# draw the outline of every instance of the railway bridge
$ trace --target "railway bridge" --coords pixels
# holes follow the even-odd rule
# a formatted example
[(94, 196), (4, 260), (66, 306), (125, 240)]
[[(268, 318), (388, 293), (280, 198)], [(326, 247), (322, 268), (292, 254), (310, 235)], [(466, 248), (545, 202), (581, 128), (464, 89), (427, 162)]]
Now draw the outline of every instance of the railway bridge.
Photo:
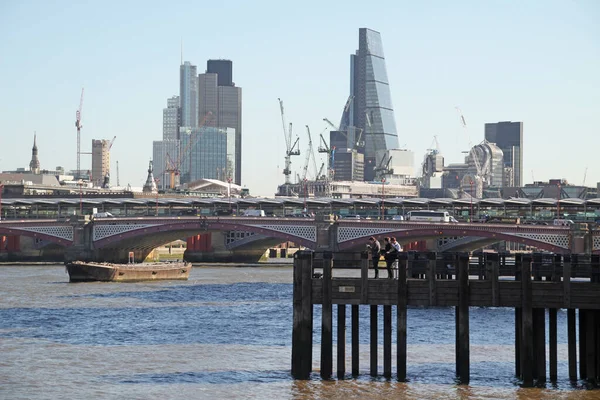
[(363, 249), (369, 236), (395, 236), (400, 243), (443, 237), (470, 237), (480, 239), (480, 243), (488, 243), (496, 241), (505, 241), (521, 243), (557, 254), (584, 253), (600, 253), (600, 231), (587, 224), (577, 224), (566, 226), (462, 223), (433, 223), (425, 222), (333, 219), (330, 215), (321, 215), (313, 219), (305, 218), (286, 218), (221, 216), (197, 217), (170, 216), (166, 217), (102, 218), (94, 219), (83, 216), (73, 216), (68, 219), (52, 220), (13, 220), (0, 222), (0, 235), (20, 235), (48, 241), (65, 247), (65, 260), (81, 259), (88, 260), (120, 262), (127, 261), (129, 252), (134, 252), (136, 259), (143, 259), (155, 248), (175, 240), (208, 232), (229, 231), (246, 231), (282, 241), (291, 241), (315, 251), (347, 251)]

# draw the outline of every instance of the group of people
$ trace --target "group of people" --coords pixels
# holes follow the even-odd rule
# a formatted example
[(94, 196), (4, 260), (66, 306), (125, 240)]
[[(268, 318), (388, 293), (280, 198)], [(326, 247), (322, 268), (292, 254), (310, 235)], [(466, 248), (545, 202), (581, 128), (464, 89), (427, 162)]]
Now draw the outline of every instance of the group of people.
[(382, 248), (380, 243), (373, 235), (369, 239), (368, 249), (370, 248), (373, 267), (375, 274), (375, 278), (378, 278), (379, 272), (379, 265), (380, 257), (383, 256), (386, 263), (386, 268), (388, 272), (388, 278), (393, 280), (393, 266), (397, 259), (398, 253), (402, 251), (402, 248), (395, 237), (384, 237), (384, 247)]

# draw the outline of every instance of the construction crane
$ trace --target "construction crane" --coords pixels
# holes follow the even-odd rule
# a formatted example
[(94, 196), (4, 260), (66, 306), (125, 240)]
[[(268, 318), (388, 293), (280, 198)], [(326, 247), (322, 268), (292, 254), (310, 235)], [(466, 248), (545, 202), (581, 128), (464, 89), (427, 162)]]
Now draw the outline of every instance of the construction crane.
[(298, 146), (299, 140), (298, 136), (292, 145), (292, 123), (289, 124), (289, 127), (286, 131), (286, 125), (283, 102), (279, 97), (278, 99), (280, 106), (280, 110), (283, 128), (284, 136), (286, 144), (285, 161), (283, 173), (285, 176), (285, 184), (291, 184), (290, 178), (291, 172), (291, 156), (300, 155), (300, 152)]
[[(364, 141), (361, 141), (363, 131), (361, 128), (353, 127), (348, 127), (348, 129), (354, 129), (358, 131), (358, 138), (354, 137), (350, 148), (352, 149), (356, 149), (360, 147), (364, 147)], [(341, 127), (336, 126), (327, 118), (323, 118), (323, 122), (324, 121), (336, 131), (337, 131), (343, 134), (348, 140), (348, 133), (341, 130)], [(349, 100), (350, 102), (350, 97)]]
[(582, 186), (585, 187), (585, 184), (587, 175), (588, 167), (586, 166), (584, 173), (583, 181)]
[(303, 169), (302, 181), (304, 181), (305, 180), (307, 176), (307, 172), (310, 160), (312, 157), (314, 171), (317, 172), (316, 161), (313, 148), (312, 139), (309, 126), (307, 125), (306, 124), (306, 128), (308, 136), (308, 144), (307, 153), (304, 164)]
[(116, 161), (116, 172), (117, 174), (116, 179), (117, 187), (120, 187), (119, 174), (119, 163), (120, 162)]
[[(392, 158), (391, 156), (386, 158), (384, 153), (378, 163), (376, 158), (378, 149), (377, 146), (377, 140), (373, 137), (372, 140), (375, 157), (375, 167), (374, 165), (375, 178), (379, 177), (382, 182), (386, 175), (390, 175), (394, 173), (393, 169), (389, 168)], [(368, 127), (371, 127), (371, 119), (367, 113), (365, 113), (365, 117), (366, 121)], [(375, 136), (372, 132), (371, 136)]]
[[(191, 135), (189, 141), (184, 149), (179, 151), (177, 159), (174, 162), (172, 158), (167, 152), (168, 162), (167, 167), (164, 171), (170, 174), (170, 188), (172, 189), (179, 185), (179, 181), (181, 173), (181, 167), (183, 163), (187, 158), (188, 154), (192, 149), (196, 142), (200, 138), (201, 134), (196, 135), (193, 141)], [(198, 127), (199, 128), (203, 127), (213, 115), (209, 110), (203, 118)], [(190, 161), (191, 163), (191, 156)]]
[(113, 145), (116, 138), (116, 137), (115, 135), (109, 144), (108, 149), (109, 153)]
[(80, 179), (81, 172), (80, 167), (80, 158), (81, 154), (80, 145), (80, 133), (82, 126), (81, 120), (82, 116), (82, 108), (84, 96), (84, 88), (82, 88), (79, 107), (76, 113), (76, 120), (75, 125), (77, 129), (77, 179)]

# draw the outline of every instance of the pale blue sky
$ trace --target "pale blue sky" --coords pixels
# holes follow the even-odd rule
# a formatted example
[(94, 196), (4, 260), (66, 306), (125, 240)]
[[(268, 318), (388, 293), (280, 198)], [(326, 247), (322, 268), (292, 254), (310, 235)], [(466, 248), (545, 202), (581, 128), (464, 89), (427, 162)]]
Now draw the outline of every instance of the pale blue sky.
[[(29, 165), (34, 130), (37, 134), (42, 168), (76, 168), (76, 131), (74, 123), (82, 86), (86, 88), (83, 110), (82, 151), (90, 151), (92, 139), (116, 139), (111, 156), (114, 183), (115, 160), (119, 162), (121, 184), (142, 185), (152, 150), (152, 141), (162, 139), (162, 112), (168, 97), (179, 93), (180, 42), (183, 37), (184, 57), (203, 71), (209, 58), (228, 58), (234, 62), (234, 82), (243, 89), (243, 183), (256, 195), (272, 196), (283, 177), (284, 142), (277, 98), (283, 98), (288, 121), (293, 122), (304, 154), (307, 144), (304, 125), (310, 125), (314, 142), (325, 126), (323, 116), (337, 123), (349, 91), (349, 56), (358, 47), (358, 28), (368, 27), (382, 34), (400, 145), (415, 151), (416, 170), (436, 134), (447, 163), (462, 161), (464, 150), (482, 140), (484, 122), (524, 121), (524, 182), (560, 177), (581, 185), (587, 167), (586, 186), (600, 181), (600, 2), (594, 0), (560, 1), (294, 1), (161, 2), (151, 1), (0, 1), (0, 171)], [(454, 106), (460, 106), (468, 123), (469, 133), (463, 131)], [(293, 158), (292, 168), (300, 172), (305, 155)], [(82, 168), (91, 166), (90, 156), (83, 155)]]

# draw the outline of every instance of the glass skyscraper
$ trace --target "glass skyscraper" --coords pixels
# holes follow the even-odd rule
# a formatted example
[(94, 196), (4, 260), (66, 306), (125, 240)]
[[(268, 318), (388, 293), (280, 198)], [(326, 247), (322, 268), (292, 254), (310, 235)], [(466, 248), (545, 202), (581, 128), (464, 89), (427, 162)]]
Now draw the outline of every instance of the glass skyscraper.
[(195, 127), (198, 125), (197, 114), (198, 99), (197, 94), (198, 87), (197, 78), (197, 67), (186, 60), (180, 67), (180, 97), (181, 119), (181, 126), (188, 127)]
[(235, 143), (235, 129), (228, 128), (205, 127), (187, 129), (182, 127), (180, 135), (182, 153), (181, 158), (181, 166), (182, 172), (181, 181), (187, 183), (196, 181), (200, 179), (216, 179), (224, 181), (235, 176), (235, 156), (236, 152)]
[(503, 154), (504, 166), (507, 173), (511, 175), (507, 181), (511, 183), (511, 186), (519, 187), (523, 186), (523, 122), (518, 122), (504, 121), (502, 122), (485, 124), (485, 140), (496, 144), (502, 150)]
[(366, 28), (359, 28), (359, 47), (355, 54), (351, 56), (350, 95), (344, 109), (340, 125), (340, 130), (347, 131), (349, 127), (355, 127), (361, 134), (366, 146), (359, 151), (364, 152), (364, 179), (368, 181), (375, 179), (375, 168), (380, 162), (385, 150), (398, 148), (398, 138), (387, 73), (381, 37), (380, 33)]

